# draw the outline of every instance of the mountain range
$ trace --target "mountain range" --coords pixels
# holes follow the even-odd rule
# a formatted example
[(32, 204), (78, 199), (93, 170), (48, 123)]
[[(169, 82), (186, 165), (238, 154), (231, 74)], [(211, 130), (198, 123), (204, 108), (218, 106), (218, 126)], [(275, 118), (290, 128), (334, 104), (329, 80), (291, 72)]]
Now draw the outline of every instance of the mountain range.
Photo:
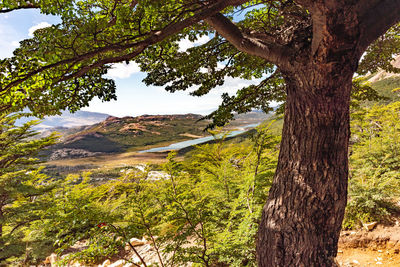
[[(104, 120), (111, 115), (107, 114), (94, 112), (84, 111), (78, 111), (74, 113), (71, 113), (67, 111), (63, 111), (61, 115), (51, 116), (47, 116), (42, 119), (40, 124), (35, 127), (37, 130), (41, 131), (48, 130), (59, 127), (64, 128), (69, 128), (95, 124)], [(20, 125), (26, 122), (38, 118), (30, 117), (26, 117), (19, 119), (17, 123)]]

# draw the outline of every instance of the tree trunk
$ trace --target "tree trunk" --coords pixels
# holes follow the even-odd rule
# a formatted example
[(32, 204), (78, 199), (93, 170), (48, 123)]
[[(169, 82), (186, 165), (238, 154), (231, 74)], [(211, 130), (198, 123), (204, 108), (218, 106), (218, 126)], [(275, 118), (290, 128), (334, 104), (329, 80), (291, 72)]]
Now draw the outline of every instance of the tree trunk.
[(272, 266), (276, 267), (297, 266), (336, 266), (335, 259), (337, 252), (337, 245), (347, 199), (348, 155), (349, 125), (349, 103), (353, 70), (338, 64), (335, 70), (312, 66), (291, 74), (286, 74), (287, 92), (287, 100), (285, 110), (285, 117), (278, 165), (267, 203), (264, 207), (257, 240), (257, 257), (259, 266)]

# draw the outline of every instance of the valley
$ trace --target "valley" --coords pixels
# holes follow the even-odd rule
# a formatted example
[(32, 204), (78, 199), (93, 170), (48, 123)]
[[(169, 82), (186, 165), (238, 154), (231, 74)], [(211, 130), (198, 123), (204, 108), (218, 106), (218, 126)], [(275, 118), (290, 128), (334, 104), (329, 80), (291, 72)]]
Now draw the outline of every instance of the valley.
[[(204, 130), (210, 122), (205, 120), (201, 120), (202, 116), (194, 114), (186, 114), (182, 115), (144, 115), (136, 117), (125, 117), (121, 118), (109, 116), (104, 120), (90, 125), (74, 127), (56, 127), (52, 130), (48, 129), (41, 135), (46, 135), (53, 131), (59, 132), (61, 137), (59, 143), (51, 149), (53, 155), (56, 150), (75, 150), (88, 153), (80, 156), (83, 157), (97, 156), (101, 153), (122, 153), (142, 150), (165, 146), (182, 141), (193, 140), (209, 136), (211, 134)], [(234, 134), (238, 134), (259, 124), (271, 116), (257, 111), (238, 115), (236, 119), (219, 131), (224, 132), (241, 131)], [(64, 158), (76, 158), (80, 157), (79, 152), (75, 155), (69, 155), (69, 153), (59, 155), (55, 154), (50, 160), (58, 160)], [(99, 153), (92, 155), (89, 153)]]
[[(140, 266), (140, 261), (133, 251), (134, 247), (148, 263), (168, 262), (168, 251), (173, 250), (180, 258), (176, 266), (183, 266), (189, 262), (206, 265), (205, 260), (200, 258), (203, 253), (207, 253), (216, 261), (228, 262), (226, 266), (242, 266), (243, 261), (251, 262), (251, 266), (255, 264), (255, 250), (253, 239), (257, 229), (257, 222), (274, 175), (279, 151), (280, 133), (282, 129), (282, 116), (278, 114), (264, 114), (256, 111), (242, 116), (223, 128), (208, 132), (202, 131), (210, 122), (198, 120), (202, 117), (194, 114), (172, 115), (146, 115), (121, 118), (110, 116), (91, 125), (63, 128), (61, 140), (46, 153), (48, 160), (41, 171), (54, 185), (50, 195), (43, 195), (44, 205), (52, 207), (41, 211), (45, 219), (31, 225), (30, 231), (37, 233), (33, 244), (36, 265), (49, 266), (57, 261), (64, 266), (128, 266), (132, 266), (126, 259)], [(386, 97), (374, 99), (353, 99), (356, 105), (352, 108), (352, 134), (351, 138), (349, 200), (343, 226), (346, 230), (341, 233), (336, 261), (342, 267), (378, 265), (393, 267), (398, 265), (400, 258), (398, 253), (400, 229), (398, 225), (400, 208), (396, 202), (400, 196), (397, 170), (398, 154), (400, 141), (398, 131), (399, 94), (395, 89), (400, 87), (400, 79), (394, 75), (386, 79), (365, 83)], [(163, 149), (183, 141), (191, 143), (188, 147), (179, 147), (171, 154)], [(211, 135), (217, 136), (216, 140), (209, 139), (197, 147), (192, 144)], [(372, 230), (363, 230), (365, 221), (378, 225)], [(210, 234), (204, 235), (198, 232), (199, 227), (204, 227)], [(230, 131), (239, 135), (221, 137)], [(126, 240), (135, 243), (130, 248)], [(160, 152), (143, 152), (150, 149)], [(162, 255), (161, 261), (157, 254)]]
[[(60, 142), (45, 152), (49, 160), (45, 164), (45, 173), (57, 178), (61, 178), (73, 173), (80, 173), (86, 171), (91, 171), (93, 180), (107, 179), (107, 175), (116, 178), (114, 174), (117, 169), (133, 167), (139, 164), (150, 164), (159, 165), (165, 163), (168, 153), (173, 150), (178, 151), (178, 159), (182, 160), (185, 153), (193, 149), (195, 144), (214, 143), (214, 137), (204, 130), (210, 121), (199, 121), (203, 116), (192, 114), (183, 115), (146, 115), (135, 117), (126, 117), (120, 118), (109, 116), (104, 120), (90, 125), (67, 128), (54, 127), (55, 132), (59, 130), (61, 135)], [(222, 138), (224, 132), (231, 134), (224, 139), (244, 138), (246, 131), (250, 131), (257, 125), (271, 117), (263, 112), (254, 111), (249, 113), (238, 115), (232, 123), (218, 130), (218, 138)], [(47, 129), (41, 136), (50, 134), (51, 130)], [(97, 176), (97, 170), (101, 170), (101, 175)], [(175, 149), (174, 144), (179, 144)], [(179, 145), (183, 142), (185, 146)]]

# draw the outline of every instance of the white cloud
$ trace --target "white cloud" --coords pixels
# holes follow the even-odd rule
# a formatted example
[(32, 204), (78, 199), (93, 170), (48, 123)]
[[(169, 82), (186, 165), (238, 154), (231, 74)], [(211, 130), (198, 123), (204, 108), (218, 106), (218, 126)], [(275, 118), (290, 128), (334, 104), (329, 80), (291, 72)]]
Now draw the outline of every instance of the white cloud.
[(31, 37), (35, 36), (33, 34), (36, 30), (44, 28), (49, 27), (52, 25), (47, 22), (40, 22), (40, 23), (29, 28), (28, 33), (29, 36)]
[(208, 36), (200, 36), (202, 37), (198, 37), (198, 38), (196, 41), (192, 42), (187, 38), (183, 39), (178, 42), (179, 48), (179, 52), (184, 52), (188, 49), (195, 46), (204, 44), (210, 40), (210, 37)]
[(230, 95), (235, 95), (238, 90), (253, 84), (257, 84), (261, 81), (259, 79), (249, 80), (241, 79), (237, 78), (227, 77), (224, 84), (223, 85), (216, 88), (208, 94), (219, 95), (222, 93), (227, 93)]
[(12, 41), (11, 44), (11, 46), (15, 47), (19, 47), (19, 42), (17, 41)]
[(131, 75), (140, 71), (140, 69), (137, 63), (132, 62), (128, 64), (124, 63), (119, 63), (113, 64), (112, 68), (107, 72), (107, 76), (108, 76), (111, 78), (116, 78), (125, 79), (130, 77)]

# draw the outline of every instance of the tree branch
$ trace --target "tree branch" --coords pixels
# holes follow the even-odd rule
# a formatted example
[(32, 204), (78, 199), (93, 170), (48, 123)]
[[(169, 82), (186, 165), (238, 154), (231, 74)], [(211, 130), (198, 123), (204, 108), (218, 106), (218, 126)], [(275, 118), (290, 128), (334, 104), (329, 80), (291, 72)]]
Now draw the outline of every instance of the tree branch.
[(361, 31), (360, 45), (363, 52), (370, 44), (380, 36), (384, 34), (387, 30), (395, 24), (400, 22), (400, 0), (386, 0), (376, 1), (364, 0), (360, 1), (359, 12)]
[(2, 88), (0, 88), (0, 92), (6, 91), (10, 88), (16, 86), (37, 74), (46, 70), (60, 66), (60, 65), (73, 63), (76, 64), (82, 61), (90, 59), (107, 52), (119, 52), (125, 50), (125, 49), (136, 48), (134, 52), (113, 57), (110, 57), (102, 59), (98, 59), (96, 63), (83, 67), (75, 73), (67, 76), (61, 77), (60, 81), (65, 81), (70, 79), (79, 77), (91, 70), (108, 63), (120, 62), (125, 60), (129, 60), (136, 56), (149, 46), (162, 41), (167, 38), (204, 19), (215, 14), (229, 6), (236, 6), (248, 1), (249, 0), (220, 0), (208, 5), (203, 6), (198, 12), (191, 17), (175, 23), (169, 24), (162, 29), (156, 31), (152, 31), (147, 34), (148, 36), (145, 40), (123, 45), (112, 45), (99, 48), (97, 50), (88, 52), (84, 54), (78, 55), (72, 58), (62, 60), (39, 68), (25, 75), (21, 78), (15, 80), (6, 85)]
[(204, 20), (228, 41), (240, 51), (245, 53), (263, 58), (275, 64), (284, 69), (285, 69), (289, 66), (290, 62), (289, 58), (291, 54), (291, 50), (287, 47), (276, 43), (271, 43), (267, 41), (267, 37), (265, 40), (256, 38), (252, 35), (243, 33), (240, 29), (227, 18), (218, 12), (217, 14)]
[(13, 8), (4, 9), (0, 9), (0, 14), (3, 13), (8, 13), (16, 10), (25, 9), (35, 9), (39, 8), (39, 6), (32, 4), (27, 4), (27, 5), (15, 7)]
[(41, 218), (32, 218), (32, 219), (25, 221), (23, 221), (19, 223), (15, 226), (13, 228), (8, 234), (8, 235), (12, 235), (14, 231), (15, 231), (20, 227), (28, 223), (32, 222), (36, 220), (38, 220)]
[[(114, 225), (110, 223), (109, 225), (120, 235), (124, 238), (124, 241), (128, 240), (127, 242), (130, 247), (134, 252), (139, 259), (143, 265), (145, 267), (147, 267), (147, 265), (143, 258), (138, 252), (128, 239), (125, 234), (125, 233), (121, 231)], [(140, 265), (133, 263), (136, 266), (140, 266)]]

